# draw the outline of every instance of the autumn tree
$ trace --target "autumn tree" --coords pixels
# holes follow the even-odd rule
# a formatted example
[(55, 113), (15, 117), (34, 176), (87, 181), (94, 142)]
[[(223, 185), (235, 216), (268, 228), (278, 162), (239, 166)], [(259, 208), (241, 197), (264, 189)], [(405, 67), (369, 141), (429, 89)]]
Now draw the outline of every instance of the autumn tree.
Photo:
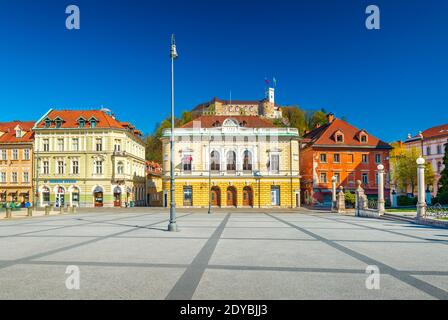
[(441, 173), (440, 176), (439, 182), (440, 187), (438, 190), (438, 195), (444, 194), (448, 194), (448, 143), (444, 145), (445, 149), (445, 152), (443, 160), (444, 168)]

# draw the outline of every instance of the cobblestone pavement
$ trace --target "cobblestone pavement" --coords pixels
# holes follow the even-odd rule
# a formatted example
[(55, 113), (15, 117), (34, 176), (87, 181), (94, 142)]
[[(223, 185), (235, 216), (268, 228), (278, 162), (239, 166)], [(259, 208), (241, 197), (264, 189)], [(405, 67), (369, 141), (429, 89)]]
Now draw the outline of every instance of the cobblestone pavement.
[[(448, 230), (439, 229), (400, 222), (360, 218), (307, 210), (220, 210), (208, 216), (203, 210), (178, 210), (178, 222), (181, 232), (167, 233), (168, 211), (161, 209), (136, 208), (124, 210), (85, 210), (76, 214), (57, 215), (0, 221), (0, 299), (448, 299)], [(379, 270), (379, 289), (368, 289), (376, 278), (366, 272), (367, 266), (376, 266)], [(79, 269), (79, 290), (69, 288), (76, 287), (76, 276)]]

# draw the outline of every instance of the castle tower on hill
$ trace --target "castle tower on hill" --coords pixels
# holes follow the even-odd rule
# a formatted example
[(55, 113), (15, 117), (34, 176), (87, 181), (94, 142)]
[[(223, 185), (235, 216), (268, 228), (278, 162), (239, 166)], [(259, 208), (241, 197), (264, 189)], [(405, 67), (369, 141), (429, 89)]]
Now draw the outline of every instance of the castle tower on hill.
[(202, 115), (234, 116), (244, 115), (247, 116), (260, 116), (272, 119), (277, 119), (282, 118), (282, 110), (281, 106), (275, 104), (275, 88), (268, 88), (264, 99), (260, 100), (223, 100), (215, 97), (209, 102), (203, 103), (194, 108), (192, 112)]

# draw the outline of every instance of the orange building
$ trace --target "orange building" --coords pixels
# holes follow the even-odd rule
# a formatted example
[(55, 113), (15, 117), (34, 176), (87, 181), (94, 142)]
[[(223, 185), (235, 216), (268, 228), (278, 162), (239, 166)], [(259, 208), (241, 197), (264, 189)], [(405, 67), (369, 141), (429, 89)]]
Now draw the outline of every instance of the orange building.
[(0, 123), (0, 203), (12, 202), (23, 205), (27, 202), (33, 203), (33, 152), (34, 134), (31, 130), (35, 122), (27, 122), (13, 121), (15, 122)]
[(328, 116), (328, 123), (305, 133), (302, 145), (300, 162), (302, 202), (307, 205), (316, 204), (331, 205), (331, 198), (332, 178), (336, 177), (337, 187), (343, 186), (345, 190), (354, 191), (356, 187), (356, 181), (360, 180), (367, 195), (373, 197), (377, 196), (377, 166), (382, 163), (385, 168), (385, 196), (389, 195), (390, 188), (389, 183), (389, 152), (393, 147), (371, 135), (361, 128), (361, 130), (340, 119), (335, 118), (331, 112)]

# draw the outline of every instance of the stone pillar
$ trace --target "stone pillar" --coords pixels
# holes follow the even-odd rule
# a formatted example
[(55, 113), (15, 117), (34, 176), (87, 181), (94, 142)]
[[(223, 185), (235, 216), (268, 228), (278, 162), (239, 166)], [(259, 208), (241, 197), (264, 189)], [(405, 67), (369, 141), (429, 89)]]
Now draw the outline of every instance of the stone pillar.
[(385, 211), (385, 207), (384, 190), (384, 167), (381, 163), (377, 166), (378, 172), (378, 211), (379, 215), (383, 215)]
[(395, 189), (392, 191), (391, 200), (391, 206), (392, 208), (396, 208), (398, 206), (397, 201), (397, 193)]
[(336, 209), (337, 194), (336, 187), (336, 178), (334, 175), (332, 178), (332, 200), (331, 211), (335, 211)]
[(340, 186), (340, 190), (337, 196), (337, 200), (336, 204), (337, 212), (339, 213), (343, 213), (346, 211), (345, 204), (345, 195), (343, 190), (343, 186)]
[(364, 192), (364, 190), (361, 186), (362, 182), (359, 180), (357, 180), (356, 183), (357, 186), (356, 191), (356, 206), (355, 204), (356, 215), (360, 215), (359, 214), (358, 210), (364, 210), (368, 208), (368, 204), (367, 197)]
[(425, 190), (425, 159), (422, 157), (420, 157), (416, 160), (417, 164), (417, 169), (418, 189), (418, 193), (417, 214), (417, 220), (423, 218), (426, 214)]

